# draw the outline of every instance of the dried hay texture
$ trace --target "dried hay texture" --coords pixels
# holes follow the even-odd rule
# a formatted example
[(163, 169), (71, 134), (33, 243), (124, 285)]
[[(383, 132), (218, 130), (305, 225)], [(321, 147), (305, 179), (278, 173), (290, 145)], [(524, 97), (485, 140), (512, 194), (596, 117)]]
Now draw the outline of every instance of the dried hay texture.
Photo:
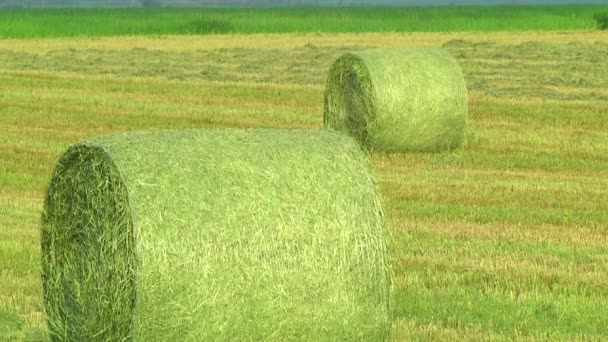
[(326, 127), (345, 132), (353, 136), (364, 146), (369, 149), (390, 152), (406, 152), (417, 151), (428, 152), (443, 151), (457, 148), (463, 145), (467, 126), (468, 106), (468, 95), (463, 75), (456, 61), (445, 50), (422, 48), (384, 48), (347, 54), (339, 58), (332, 66), (328, 77), (325, 94), (324, 123)]
[(355, 141), (347, 136), (327, 131), (247, 130), (192, 130), (124, 133), (91, 140), (70, 147), (57, 163), (47, 193), (42, 221), (43, 279), (44, 301), (53, 340), (88, 341), (124, 341), (305, 340), (385, 340), (389, 333), (389, 298), (390, 278), (380, 210), (367, 159)]

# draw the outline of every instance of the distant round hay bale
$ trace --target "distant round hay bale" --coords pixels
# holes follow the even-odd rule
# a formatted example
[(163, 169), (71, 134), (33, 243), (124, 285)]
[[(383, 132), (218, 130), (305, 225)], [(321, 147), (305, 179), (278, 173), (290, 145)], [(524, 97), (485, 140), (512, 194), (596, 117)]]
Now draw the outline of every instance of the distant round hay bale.
[(387, 338), (390, 324), (388, 310), (390, 280), (380, 210), (367, 159), (354, 139), (329, 131), (233, 130), (193, 130), (125, 133), (91, 140), (70, 147), (57, 163), (47, 192), (42, 221), (43, 281), (44, 303), (53, 340), (169, 341), (264, 340), (381, 340)]
[(361, 144), (370, 149), (392, 152), (422, 151), (429, 152), (448, 150), (460, 147), (464, 143), (468, 112), (468, 95), (463, 75), (457, 63), (446, 51), (439, 49), (415, 48), (385, 48), (346, 54), (338, 59), (332, 66), (328, 77), (325, 94), (324, 123), (326, 127), (345, 132), (356, 138)]

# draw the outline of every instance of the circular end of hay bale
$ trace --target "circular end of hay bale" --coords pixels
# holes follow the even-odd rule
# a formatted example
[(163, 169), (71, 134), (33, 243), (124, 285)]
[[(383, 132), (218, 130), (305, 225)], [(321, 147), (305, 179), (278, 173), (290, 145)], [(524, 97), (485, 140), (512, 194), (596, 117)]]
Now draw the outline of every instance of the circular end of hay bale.
[(326, 88), (324, 108), (324, 125), (340, 131), (347, 132), (368, 149), (371, 143), (367, 128), (374, 120), (375, 109), (373, 93), (372, 82), (369, 71), (362, 58), (354, 54), (347, 54), (337, 59), (332, 66), (327, 83), (331, 85)]
[(69, 148), (57, 164), (47, 193), (42, 221), (42, 264), (44, 299), (51, 335), (54, 340), (171, 340), (188, 341), (215, 340), (323, 340), (327, 339), (382, 340), (387, 338), (390, 330), (389, 307), (390, 278), (380, 210), (367, 159), (353, 139), (337, 133), (325, 131), (241, 130), (193, 130), (188, 131), (133, 132), (94, 139)]
[(328, 77), (325, 92), (324, 123), (325, 127), (344, 132), (352, 136), (368, 149), (392, 152), (408, 152), (413, 151), (430, 152), (450, 150), (461, 147), (464, 143), (468, 117), (468, 95), (463, 75), (457, 63), (446, 51), (439, 49), (415, 48), (388, 48), (363, 51), (342, 56), (332, 65)]
[(132, 215), (126, 185), (111, 157), (100, 146), (81, 144), (69, 148), (57, 163), (46, 197), (42, 221), (41, 241), (43, 256), (42, 266), (44, 299), (51, 330), (60, 340), (89, 340), (101, 332), (105, 336), (129, 336), (132, 324), (136, 297), (135, 275), (136, 265), (135, 243)]

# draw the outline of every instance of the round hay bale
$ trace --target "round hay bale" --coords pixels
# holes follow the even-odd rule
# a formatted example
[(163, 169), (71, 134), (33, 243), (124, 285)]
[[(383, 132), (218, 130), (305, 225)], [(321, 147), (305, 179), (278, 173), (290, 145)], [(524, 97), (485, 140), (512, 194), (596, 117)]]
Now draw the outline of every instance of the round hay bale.
[(415, 48), (387, 48), (369, 50), (345, 55), (336, 60), (330, 70), (325, 92), (324, 123), (326, 127), (345, 132), (353, 136), (366, 148), (390, 152), (402, 152), (415, 151), (430, 152), (455, 149), (464, 143), (468, 112), (468, 95), (463, 75), (457, 63), (446, 51), (439, 49)]
[(390, 324), (388, 309), (390, 283), (380, 209), (367, 160), (357, 143), (349, 137), (327, 131), (243, 130), (193, 130), (124, 133), (95, 139), (71, 146), (57, 163), (47, 192), (42, 219), (43, 291), (50, 332), (55, 340), (213, 341), (218, 340), (381, 340), (387, 338)]

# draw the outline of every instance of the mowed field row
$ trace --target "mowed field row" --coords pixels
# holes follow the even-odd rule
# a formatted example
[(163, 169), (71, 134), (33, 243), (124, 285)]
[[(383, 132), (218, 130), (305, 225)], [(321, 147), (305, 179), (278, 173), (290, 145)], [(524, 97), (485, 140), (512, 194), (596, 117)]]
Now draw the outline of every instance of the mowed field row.
[(390, 251), (395, 275), (393, 339), (397, 340), (428, 339), (599, 339), (608, 338), (608, 74), (608, 37), (600, 32), (548, 33), (436, 34), (236, 35), (105, 38), (101, 39), (0, 41), (0, 306), (16, 313), (31, 327), (44, 329), (39, 262), (39, 220), (44, 191), (56, 159), (68, 145), (92, 136), (127, 130), (211, 127), (321, 128), (322, 122), (323, 88), (327, 71), (333, 60), (345, 52), (385, 45), (437, 46), (447, 48), (462, 66), (470, 92), (470, 130), (466, 148), (452, 153), (375, 154), (371, 156), (384, 206), (390, 237)]

